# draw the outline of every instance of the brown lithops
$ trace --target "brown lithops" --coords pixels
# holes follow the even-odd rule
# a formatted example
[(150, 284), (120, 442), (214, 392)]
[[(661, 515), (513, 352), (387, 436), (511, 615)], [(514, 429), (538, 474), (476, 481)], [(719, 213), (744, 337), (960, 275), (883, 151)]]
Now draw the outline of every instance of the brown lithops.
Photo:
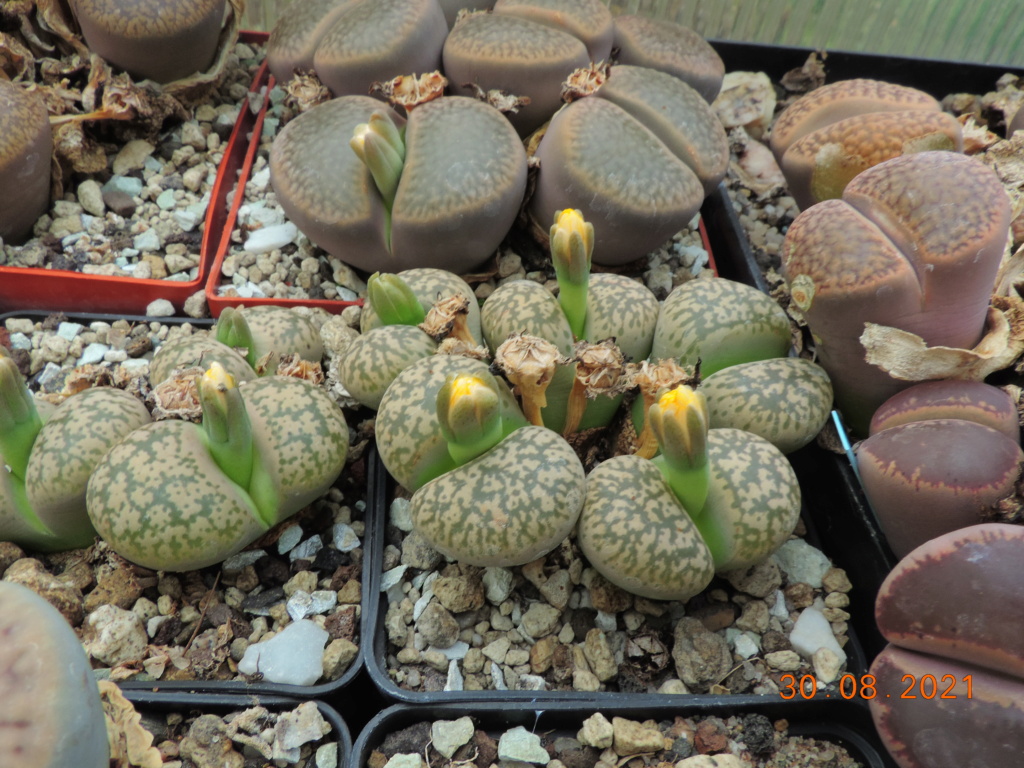
[(50, 179), (50, 161), (52, 150), (52, 134), (44, 101), (40, 95), (0, 77), (0, 240), (11, 242), (19, 241), (28, 235), (37, 219), (46, 211), (49, 203)]
[(1016, 575), (1024, 550), (1024, 528), (1002, 524), (982, 524), (939, 537), (914, 550), (895, 567), (881, 587), (876, 603), (878, 627), (890, 644), (875, 660), (870, 671), (874, 678), (869, 705), (880, 737), (901, 768), (937, 768), (949, 765), (1015, 766), (1024, 750), (1024, 639), (1020, 618), (1024, 609), (1024, 591)]
[(89, 48), (112, 64), (125, 70), (135, 79), (150, 79), (160, 83), (167, 83), (207, 69), (214, 58), (225, 12), (226, 0), (74, 0), (72, 6)]
[(976, 159), (950, 152), (935, 151), (912, 154), (889, 160), (860, 174), (848, 185), (841, 200), (828, 200), (810, 207), (794, 220), (784, 242), (782, 265), (794, 302), (803, 314), (814, 336), (820, 361), (833, 382), (837, 402), (852, 430), (864, 435), (875, 408), (908, 384), (867, 363), (860, 338), (868, 322), (901, 329), (918, 335), (928, 344), (972, 349), (982, 335), (992, 287), (1008, 234), (1010, 210), (1007, 196), (994, 172)]
[(859, 443), (856, 450), (857, 463), (865, 492), (893, 552), (901, 557), (917, 546), (937, 536), (981, 522), (987, 509), (1012, 494), (1024, 462), (1024, 454), (1017, 443), (994, 429), (975, 422), (958, 419), (932, 419), (899, 425), (881, 431)]
[(690, 85), (709, 103), (714, 100), (720, 91), (725, 72), (724, 63), (711, 45), (695, 32), (683, 26), (663, 20), (655, 20), (641, 15), (622, 15), (614, 18), (614, 38), (613, 47), (618, 51), (616, 59), (619, 64), (640, 66), (659, 70), (674, 75)]
[(771, 147), (787, 180), (792, 195), (802, 209), (821, 201), (839, 197), (848, 182), (860, 172), (881, 162), (905, 154), (928, 150), (963, 151), (963, 142), (960, 124), (953, 116), (942, 112), (939, 103), (929, 95), (915, 89), (874, 80), (856, 79), (842, 81), (817, 89), (788, 107), (775, 122), (771, 137)]
[(298, 72), (315, 71), (319, 78), (335, 95), (366, 94), (373, 83), (402, 75), (436, 70), (440, 67), (441, 49), (449, 27), (437, 0), (315, 0), (294, 3), (275, 25), (268, 42), (268, 64), (276, 79), (285, 84)]
[(617, 266), (639, 258), (685, 226), (699, 210), (707, 191), (718, 184), (728, 165), (728, 148), (724, 130), (703, 97), (677, 77), (651, 69), (621, 65), (612, 68), (608, 81), (592, 95), (573, 101), (554, 115), (536, 151), (541, 168), (528, 210), (537, 230), (545, 233), (555, 211), (576, 207), (595, 227), (594, 263)]

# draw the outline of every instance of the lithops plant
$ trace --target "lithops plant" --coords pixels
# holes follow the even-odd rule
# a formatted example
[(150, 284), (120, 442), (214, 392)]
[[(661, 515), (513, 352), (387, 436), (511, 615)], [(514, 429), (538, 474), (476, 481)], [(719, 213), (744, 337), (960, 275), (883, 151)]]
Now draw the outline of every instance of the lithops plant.
[[(478, 375), (485, 380), (490, 376), (487, 365), (480, 361), (460, 356), (432, 355), (414, 362), (397, 375), (382, 397), (375, 422), (375, 436), (380, 457), (391, 476), (404, 488), (413, 491), (457, 466), (437, 416), (438, 394), (452, 375)], [(499, 422), (503, 436), (529, 424), (508, 387), (501, 381), (494, 378), (493, 387), (498, 399), (495, 422)]]
[(825, 370), (811, 360), (798, 357), (779, 357), (734, 365), (723, 369), (702, 380), (701, 389), (708, 402), (710, 428), (737, 428), (759, 435), (787, 454), (802, 448), (813, 440), (829, 419), (833, 398), (832, 385)]
[(841, 199), (821, 202), (800, 213), (788, 230), (783, 247), (782, 266), (795, 305), (804, 315), (815, 341), (818, 358), (833, 382), (837, 403), (849, 425), (857, 434), (865, 434), (872, 414), (884, 400), (909, 384), (866, 362), (861, 338), (867, 322), (897, 328), (917, 335), (928, 345), (970, 349), (981, 339), (993, 284), (1008, 236), (1010, 217), (1009, 201), (995, 173), (977, 159), (949, 152), (937, 151), (912, 154), (889, 160), (859, 174), (846, 188)]
[(266, 373), (273, 373), (282, 358), (293, 355), (310, 362), (319, 362), (324, 356), (323, 343), (316, 326), (306, 317), (287, 308), (268, 305), (249, 307), (225, 308), (211, 332), (180, 337), (160, 346), (150, 364), (150, 382), (157, 384), (169, 378), (173, 370), (195, 367), (207, 367), (214, 361), (219, 362), (238, 383)]
[(338, 377), (347, 392), (361, 404), (373, 409), (378, 407), (386, 389), (398, 374), (414, 361), (436, 353), (440, 342), (449, 337), (468, 349), (479, 347), (482, 338), (479, 307), (471, 288), (457, 275), (437, 269), (413, 269), (394, 275), (376, 273), (369, 278), (367, 285), (367, 300), (360, 318), (362, 334), (351, 341), (341, 353), (338, 364)]
[(0, 540), (13, 542), (33, 550), (52, 551), (84, 547), (93, 543), (96, 533), (87, 515), (86, 489), (89, 478), (107, 451), (129, 434), (150, 421), (150, 414), (139, 400), (122, 390), (105, 387), (91, 388), (69, 397), (44, 420), (12, 359), (0, 353)]
[(562, 105), (562, 84), (574, 71), (608, 59), (612, 49), (613, 23), (607, 5), (599, 0), (497, 0), (491, 13), (468, 14), (456, 23), (445, 41), (443, 51), (443, 70), (451, 82), (454, 93), (471, 96), (477, 93), (499, 92), (525, 100), (506, 114), (522, 136), (542, 125)]
[(945, 534), (914, 549), (889, 574), (878, 593), (875, 610), (879, 629), (890, 644), (875, 658), (870, 670), (876, 684), (869, 705), (879, 736), (900, 768), (940, 768), (951, 765), (1017, 766), (1024, 747), (1024, 634), (1020, 616), (1024, 615), (1024, 591), (1015, 575), (1024, 552), (1024, 528), (989, 522)]
[(0, 77), (0, 240), (10, 243), (19, 242), (30, 233), (35, 222), (48, 209), (50, 192), (50, 168), (52, 149), (52, 135), (46, 106), (40, 94)]
[(71, 5), (89, 48), (112, 64), (125, 70), (135, 79), (150, 79), (160, 83), (167, 83), (207, 69), (213, 61), (225, 16), (226, 0), (184, 0), (179, 2), (144, 0), (73, 0)]
[(613, 49), (617, 50), (616, 63), (655, 69), (675, 76), (692, 86), (709, 104), (716, 98), (721, 88), (725, 72), (724, 62), (710, 44), (691, 29), (664, 19), (656, 19), (634, 14), (625, 14), (614, 17)]
[[(594, 359), (594, 378), (617, 377), (617, 357), (609, 348), (591, 355), (576, 344), (588, 341), (585, 350), (610, 338), (624, 360), (642, 360), (649, 354), (659, 314), (659, 304), (654, 294), (638, 281), (612, 273), (590, 273), (595, 244), (595, 230), (578, 209), (566, 209), (557, 213), (549, 232), (549, 246), (559, 288), (557, 299), (548, 289), (533, 281), (517, 280), (505, 283), (485, 300), (481, 312), (483, 333), (493, 354), (515, 333), (524, 333), (547, 340), (565, 360), (579, 359), (582, 355)], [(558, 364), (543, 392), (544, 405), (540, 410), (542, 423), (552, 429), (567, 432), (607, 425), (621, 400), (621, 391), (610, 385), (605, 393), (589, 392), (581, 374), (590, 372), (584, 359), (582, 370), (576, 363)], [(609, 361), (608, 365), (597, 362), (600, 356)]]
[(367, 93), (374, 82), (388, 80), (401, 75), (434, 71), (440, 68), (442, 46), (449, 29), (445, 16), (438, 0), (304, 0), (292, 3), (287, 13), (281, 14), (269, 37), (267, 51), (269, 69), (279, 83), (286, 84), (298, 73), (314, 72), (335, 96)]
[(7, 768), (62, 768), (73, 765), (82, 768), (109, 768), (109, 756), (106, 725), (97, 684), (82, 644), (63, 616), (43, 598), (26, 587), (12, 582), (0, 582), (0, 687), (4, 725), (0, 730), (0, 763)]
[(572, 101), (554, 115), (534, 153), (540, 164), (536, 187), (527, 209), (538, 236), (545, 238), (553, 212), (575, 207), (596, 227), (595, 262), (602, 265), (620, 265), (642, 257), (684, 227), (697, 213), (705, 197), (723, 178), (728, 164), (728, 147), (724, 129), (702, 96), (678, 77), (643, 67), (615, 65), (604, 83), (589, 95)]
[(348, 448), (348, 427), (341, 411), (322, 389), (295, 377), (270, 376), (237, 385), (219, 364), (213, 363), (198, 385), (203, 412), (202, 425), (172, 420), (156, 422), (134, 431), (104, 456), (89, 481), (86, 500), (89, 516), (100, 535), (124, 558), (154, 570), (186, 571), (219, 563), (324, 493), (342, 472)]
[(607, 580), (635, 594), (655, 599), (687, 600), (704, 589), (715, 573), (748, 567), (770, 556), (792, 533), (800, 514), (800, 490), (794, 471), (783, 454), (769, 442), (751, 433), (733, 429), (708, 429), (708, 409), (702, 393), (685, 385), (663, 392), (648, 414), (661, 451), (653, 460), (627, 454), (603, 461), (588, 475), (586, 500), (577, 527), (577, 541), (588, 560)]
[(960, 124), (952, 115), (942, 112), (940, 104), (931, 96), (916, 89), (870, 79), (843, 80), (817, 89), (793, 103), (780, 114), (773, 127), (770, 144), (796, 202), (803, 209), (823, 200), (840, 197), (850, 180), (864, 170), (886, 160), (909, 153), (930, 150), (963, 151), (963, 138)]
[(856, 459), (864, 491), (892, 550), (901, 557), (924, 542), (951, 531), (982, 522), (998, 503), (1013, 496), (1024, 464), (1024, 453), (1020, 449), (1016, 407), (1007, 393), (981, 382), (949, 382), (920, 383), (891, 397), (877, 412), (871, 436), (856, 445)]
[(569, 535), (578, 518), (585, 494), (585, 472), (577, 455), (563, 438), (543, 427), (528, 425), (508, 432), (502, 413), (502, 386), (489, 374), (483, 372), (448, 375), (436, 396), (436, 420), (456, 466), (415, 490), (410, 503), (411, 518), (416, 530), (436, 549), (446, 556), (472, 565), (508, 567), (528, 563), (550, 552)]
[(287, 215), (312, 241), (345, 262), (368, 272), (396, 272), (415, 267), (435, 267), (458, 273), (470, 271), (490, 257), (513, 224), (525, 192), (527, 155), (513, 128), (496, 110), (474, 99), (455, 96), (440, 97), (411, 109), (407, 121), (374, 98), (352, 95), (320, 104), (289, 123), (273, 142), (269, 160), (272, 184)]

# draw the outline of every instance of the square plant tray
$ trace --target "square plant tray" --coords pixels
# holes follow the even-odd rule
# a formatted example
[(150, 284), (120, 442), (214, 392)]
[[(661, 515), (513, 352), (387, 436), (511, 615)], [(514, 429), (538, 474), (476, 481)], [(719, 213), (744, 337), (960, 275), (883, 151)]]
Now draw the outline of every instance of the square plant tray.
[[(585, 701), (554, 701), (541, 703), (522, 701), (451, 704), (395, 705), (379, 713), (361, 732), (355, 743), (349, 768), (366, 768), (372, 764), (371, 754), (379, 749), (388, 735), (417, 724), (456, 720), (468, 715), (472, 718), (474, 726), (496, 741), (507, 731), (519, 727), (539, 735), (551, 745), (558, 738), (576, 739), (584, 721), (599, 711), (609, 722), (618, 717), (637, 722), (657, 721), (670, 723), (677, 718), (686, 718), (698, 724), (711, 718), (727, 719), (735, 716), (760, 715), (774, 722), (786, 720), (788, 734), (840, 746), (863, 768), (893, 768), (894, 764), (878, 741), (866, 709), (846, 702), (825, 706), (812, 702), (804, 702), (794, 707), (782, 707), (776, 702), (739, 703), (724, 701), (696, 705), (681, 699), (676, 701), (652, 700), (640, 703), (621, 704), (598, 695)], [(581, 759), (580, 765), (586, 765), (582, 753), (589, 750), (594, 756), (601, 750), (593, 748), (581, 749), (570, 741), (563, 746)], [(679, 757), (669, 758), (678, 763)]]
[[(100, 312), (142, 315), (150, 303), (158, 299), (164, 299), (172, 303), (177, 313), (181, 313), (186, 299), (203, 290), (212, 261), (223, 234), (228, 214), (227, 199), (244, 159), (244, 144), (238, 138), (251, 130), (255, 115), (243, 102), (237, 121), (227, 142), (210, 195), (203, 226), (198, 274), (194, 280), (182, 281), (97, 275), (65, 270), (0, 266), (0, 311), (28, 309), (45, 310), (58, 306), (65, 312)], [(244, 31), (239, 34), (239, 42), (263, 45), (268, 37), (267, 33)], [(250, 90), (256, 91), (265, 84), (267, 68), (265, 60), (258, 71)]]
[[(258, 679), (248, 682), (237, 680), (211, 680), (196, 678), (159, 680), (145, 679), (126, 679), (116, 681), (128, 697), (137, 698), (160, 694), (171, 698), (190, 695), (198, 692), (216, 696), (274, 696), (298, 699), (334, 698), (346, 709), (352, 702), (352, 697), (346, 695), (363, 677), (366, 638), (370, 637), (367, 612), (357, 607), (355, 616), (356, 632), (353, 640), (360, 648), (348, 667), (337, 679), (306, 686), (276, 683)], [(60, 314), (65, 321), (86, 326), (95, 321), (110, 323), (122, 319), (134, 325), (148, 326), (155, 323), (168, 326), (188, 324), (209, 329), (213, 324), (212, 320), (81, 313)], [(200, 570), (175, 574), (184, 585), (197, 580), (211, 591), (223, 580), (223, 566), (217, 565)], [(297, 571), (290, 564), (288, 554), (279, 555), (276, 543), (272, 541), (263, 547), (279, 572), (283, 569), (288, 579)], [(365, 606), (370, 600), (368, 576), (365, 571), (366, 557), (352, 560), (359, 581), (360, 605)], [(38, 322), (56, 314), (31, 310), (0, 314), (0, 329), (5, 329), (7, 319), (23, 318)], [(365, 462), (367, 488), (375, 488), (379, 483), (376, 476), (379, 464), (371, 446), (367, 456), (359, 461)], [(318, 575), (318, 581), (330, 577), (335, 569), (328, 559), (323, 559), (324, 564), (308, 566)], [(141, 568), (141, 577), (149, 577), (156, 583), (157, 574)], [(315, 531), (302, 529), (302, 541), (313, 536)], [(367, 542), (364, 534), (359, 550), (365, 554)], [(356, 420), (351, 413), (345, 414), (352, 427)], [(357, 500), (346, 498), (345, 503), (359, 505)], [(288, 525), (286, 521), (279, 526), (281, 530)], [(39, 556), (28, 551), (26, 557)], [(362, 517), (369, 528), (368, 516)], [(361, 493), (368, 500), (368, 490)], [(333, 549), (328, 542), (323, 549)], [(218, 602), (225, 602), (222, 593)], [(167, 670), (174, 669), (169, 662)]]

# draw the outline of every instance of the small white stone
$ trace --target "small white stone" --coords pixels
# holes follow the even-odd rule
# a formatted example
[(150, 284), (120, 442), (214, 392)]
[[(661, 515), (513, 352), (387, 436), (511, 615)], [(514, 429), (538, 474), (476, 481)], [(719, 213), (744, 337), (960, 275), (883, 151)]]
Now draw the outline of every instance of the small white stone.
[(313, 685), (323, 674), (323, 651), (329, 638), (329, 633), (310, 620), (302, 619), (287, 626), (270, 640), (252, 644), (247, 649), (237, 668), (244, 674), (262, 673), (264, 681), (306, 686)]
[(825, 647), (821, 647), (813, 654), (812, 661), (816, 676), (821, 683), (826, 684), (830, 683), (836, 680), (845, 660), (840, 658), (831, 648)]
[(336, 549), (342, 552), (348, 552), (358, 548), (361, 544), (360, 540), (354, 529), (350, 525), (343, 523), (334, 524), (332, 531), (332, 537), (333, 543)]
[(292, 524), (282, 531), (277, 541), (277, 550), (279, 554), (285, 554), (291, 551), (301, 540), (303, 533), (301, 526), (297, 524)]
[(89, 344), (83, 349), (82, 353), (77, 362), (78, 366), (98, 363), (102, 361), (106, 353), (110, 348), (106, 345), (98, 342), (94, 342)]
[(244, 248), (246, 252), (257, 254), (267, 253), (292, 243), (298, 234), (297, 227), (291, 221), (280, 225), (265, 227), (251, 232), (245, 243)]
[(145, 315), (152, 317), (169, 317), (175, 315), (175, 310), (173, 304), (169, 301), (165, 299), (157, 299), (146, 306)]
[(474, 734), (475, 728), (473, 721), (468, 715), (456, 720), (449, 721), (441, 720), (433, 722), (431, 726), (431, 737), (434, 748), (446, 759), (450, 759), (459, 748), (468, 743)]
[(463, 691), (464, 682), (459, 665), (459, 661), (452, 659), (449, 664), (447, 677), (444, 689), (446, 691)]
[(820, 648), (829, 648), (840, 660), (840, 665), (846, 661), (846, 655), (835, 638), (830, 623), (821, 611), (813, 607), (808, 607), (802, 611), (794, 624), (789, 637), (793, 649), (806, 659), (811, 659)]

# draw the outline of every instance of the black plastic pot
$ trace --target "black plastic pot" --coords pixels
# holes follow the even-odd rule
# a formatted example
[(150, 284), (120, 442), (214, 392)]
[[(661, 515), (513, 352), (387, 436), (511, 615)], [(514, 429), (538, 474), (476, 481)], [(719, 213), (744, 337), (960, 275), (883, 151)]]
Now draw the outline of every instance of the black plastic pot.
[(779, 701), (743, 702), (723, 701), (694, 704), (681, 697), (666, 702), (648, 697), (642, 702), (622, 704), (597, 696), (585, 701), (499, 702), (460, 704), (395, 705), (379, 713), (361, 732), (355, 743), (348, 768), (366, 768), (371, 752), (380, 745), (387, 734), (419, 722), (454, 719), (467, 715), (472, 716), (477, 727), (494, 736), (506, 729), (521, 726), (531, 731), (558, 732), (574, 737), (585, 719), (599, 710), (609, 719), (616, 716), (638, 721), (667, 719), (675, 717), (729, 717), (734, 715), (761, 714), (773, 720), (786, 719), (789, 723), (789, 734), (824, 740), (842, 746), (866, 768), (889, 768), (894, 765), (884, 752), (875, 734), (866, 708), (847, 703), (826, 707), (814, 702), (803, 702), (794, 706), (780, 706)]
[[(361, 610), (359, 629), (359, 650), (351, 665), (337, 680), (305, 686), (266, 682), (249, 683), (223, 680), (120, 681), (118, 685), (131, 698), (135, 696), (146, 697), (164, 694), (172, 698), (193, 694), (205, 694), (209, 696), (257, 696), (286, 697), (295, 699), (326, 698), (336, 703), (349, 716), (348, 705), (361, 697), (340, 696), (360, 678), (365, 665), (365, 643), (370, 634), (366, 610)], [(125, 320), (132, 323), (144, 323), (159, 322), (166, 325), (179, 325), (187, 322), (200, 327), (210, 327), (215, 322), (211, 319), (195, 319), (176, 317), (151, 317), (135, 315), (119, 315), (76, 313), (62, 313), (68, 321), (86, 325), (95, 321), (111, 322), (117, 320)], [(58, 313), (33, 310), (0, 313), (0, 328), (10, 318), (29, 318), (36, 322)], [(365, 606), (371, 600), (364, 557), (361, 596), (361, 605)], [(368, 483), (371, 490), (375, 485), (374, 473), (378, 462), (368, 460)], [(365, 682), (363, 687), (373, 696), (372, 686)], [(363, 551), (367, 551), (367, 541), (364, 536)], [(370, 527), (369, 514), (365, 524)]]
[[(202, 714), (224, 715), (260, 705), (273, 712), (281, 712), (293, 709), (303, 701), (281, 696), (262, 696), (235, 694), (214, 694), (155, 693), (140, 689), (127, 689), (122, 686), (125, 697), (135, 705), (136, 710), (145, 713), (177, 713), (187, 716)], [(325, 742), (337, 741), (338, 745), (338, 766), (348, 765), (351, 761), (353, 745), (350, 729), (337, 709), (320, 699), (314, 701), (323, 718), (331, 725), (331, 732), (324, 737)], [(157, 744), (160, 740), (159, 734), (155, 734)]]

